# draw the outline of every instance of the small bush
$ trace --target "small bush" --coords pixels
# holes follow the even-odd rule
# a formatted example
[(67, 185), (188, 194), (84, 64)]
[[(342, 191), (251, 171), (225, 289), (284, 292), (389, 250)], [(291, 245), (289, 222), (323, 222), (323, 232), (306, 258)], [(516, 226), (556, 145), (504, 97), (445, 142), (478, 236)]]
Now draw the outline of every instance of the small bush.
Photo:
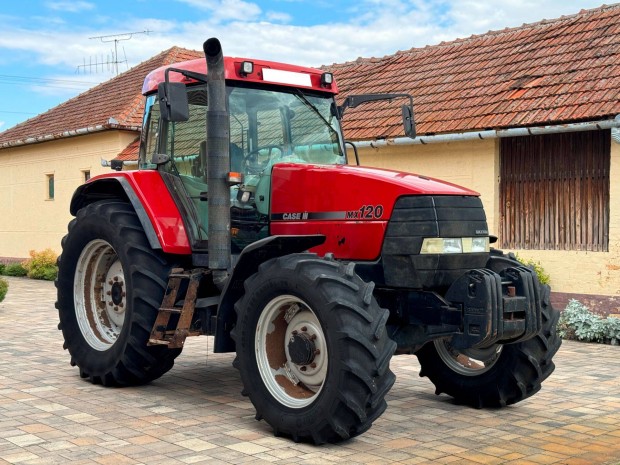
[(550, 282), (550, 276), (544, 269), (541, 263), (532, 259), (526, 259), (519, 257), (517, 253), (515, 256), (517, 260), (535, 271), (538, 277), (539, 282), (544, 285), (548, 285)]
[(58, 269), (56, 265), (57, 255), (53, 250), (49, 248), (39, 252), (32, 250), (29, 253), (31, 258), (23, 262), (23, 266), (27, 271), (27, 276), (33, 279), (52, 280), (56, 279)]
[(22, 277), (27, 275), (27, 271), (22, 264), (17, 263), (13, 263), (11, 264), (7, 264), (4, 270), (4, 275), (8, 276), (17, 277)]
[(5, 279), (1, 278), (0, 279), (0, 301), (1, 303), (4, 299), (8, 291), (8, 283)]
[(6, 264), (2, 263), (0, 263), (0, 275), (4, 275), (5, 273)]
[(614, 317), (608, 317), (606, 321), (607, 322), (606, 327), (606, 338), (608, 338), (613, 345), (620, 345), (620, 318)]
[(558, 324), (558, 331), (560, 336), (564, 339), (575, 339), (587, 342), (608, 342), (616, 345), (620, 340), (620, 318), (611, 317), (606, 319), (589, 311), (588, 308), (575, 299), (571, 299), (566, 308), (560, 317)]

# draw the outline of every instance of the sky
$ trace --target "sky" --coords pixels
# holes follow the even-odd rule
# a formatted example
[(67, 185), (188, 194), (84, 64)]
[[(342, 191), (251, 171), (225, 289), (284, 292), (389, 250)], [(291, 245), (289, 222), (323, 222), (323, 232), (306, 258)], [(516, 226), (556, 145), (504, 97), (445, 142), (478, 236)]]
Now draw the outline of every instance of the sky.
[(603, 0), (502, 0), (268, 0), (264, 1), (234, 0), (24, 0), (1, 2), (0, 8), (0, 132), (39, 114), (102, 82), (127, 69), (175, 45), (201, 51), (204, 40), (214, 36), (220, 38), (225, 55), (257, 58), (302, 65), (317, 66), (354, 60), (359, 57), (379, 57), (416, 47), (422, 47), (486, 32), (577, 13), (581, 10), (600, 6)]

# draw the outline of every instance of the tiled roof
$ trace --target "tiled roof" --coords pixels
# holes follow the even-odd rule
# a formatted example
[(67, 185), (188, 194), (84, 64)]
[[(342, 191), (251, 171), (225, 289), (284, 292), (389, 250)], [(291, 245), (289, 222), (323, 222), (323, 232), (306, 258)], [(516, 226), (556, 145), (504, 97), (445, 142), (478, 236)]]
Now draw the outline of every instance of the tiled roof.
[[(413, 95), (417, 132), (427, 134), (541, 125), (603, 119), (620, 114), (620, 3), (540, 22), (402, 52), (381, 58), (359, 59), (353, 62), (326, 66), (336, 77), (342, 98), (349, 94), (385, 92), (407, 92)], [(346, 137), (354, 140), (404, 136), (399, 108), (396, 103), (379, 105), (371, 103), (346, 112), (344, 126)]]
[(141, 91), (145, 76), (151, 71), (161, 66), (204, 56), (201, 52), (176, 47), (172, 47), (123, 73), (39, 115), (0, 133), (0, 149), (16, 145), (39, 142), (111, 128), (139, 130), (142, 120), (144, 101)]
[(138, 160), (139, 156), (140, 138), (141, 137), (137, 137), (134, 141), (127, 146), (116, 158), (116, 160), (127, 161)]

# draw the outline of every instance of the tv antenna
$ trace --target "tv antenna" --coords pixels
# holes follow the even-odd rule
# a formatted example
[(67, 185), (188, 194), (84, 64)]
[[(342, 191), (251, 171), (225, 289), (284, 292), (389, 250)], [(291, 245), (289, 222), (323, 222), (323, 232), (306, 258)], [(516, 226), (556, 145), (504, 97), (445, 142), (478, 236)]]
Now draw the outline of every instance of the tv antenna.
[(117, 34), (89, 37), (89, 39), (94, 40), (98, 39), (103, 43), (114, 43), (114, 51), (111, 60), (103, 61), (103, 56), (101, 63), (95, 58), (94, 64), (90, 58), (89, 64), (86, 64), (84, 59), (84, 64), (78, 66), (78, 70), (81, 68), (90, 68), (95, 67), (96, 71), (101, 64), (102, 69), (104, 65), (112, 66), (117, 76), (119, 72), (118, 66), (121, 62), (127, 64), (126, 54), (124, 60), (119, 60), (118, 53), (118, 42), (130, 40), (134, 35), (141, 34), (149, 35), (153, 31), (147, 30), (144, 31), (132, 32)]

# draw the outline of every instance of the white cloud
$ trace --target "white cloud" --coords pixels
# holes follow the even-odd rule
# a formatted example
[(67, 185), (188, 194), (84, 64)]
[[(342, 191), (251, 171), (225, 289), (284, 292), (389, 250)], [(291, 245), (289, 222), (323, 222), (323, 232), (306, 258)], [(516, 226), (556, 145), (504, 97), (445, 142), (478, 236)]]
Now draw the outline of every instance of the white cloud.
[(267, 21), (271, 22), (284, 23), (290, 23), (293, 21), (293, 17), (287, 13), (270, 11), (266, 13), (266, 17)]
[(0, 121), (0, 130), (5, 124), (5, 122), (4, 121)]
[[(66, 99), (84, 92), (90, 88), (115, 76), (115, 71), (105, 64), (97, 70), (93, 67), (80, 71), (82, 74), (71, 73), (54, 75), (35, 82), (25, 82), (31, 92), (43, 96), (59, 96)], [(124, 72), (127, 68), (123, 65), (119, 65), (119, 72)]]
[(95, 8), (95, 5), (92, 3), (84, 1), (48, 1), (45, 5), (49, 8), (53, 10), (74, 13), (91, 10)]

